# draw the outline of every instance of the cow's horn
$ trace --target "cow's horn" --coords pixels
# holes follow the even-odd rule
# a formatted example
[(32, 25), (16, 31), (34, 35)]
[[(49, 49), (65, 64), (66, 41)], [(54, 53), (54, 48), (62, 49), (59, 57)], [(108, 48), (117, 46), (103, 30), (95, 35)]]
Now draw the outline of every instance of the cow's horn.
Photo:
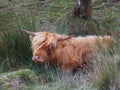
[(26, 30), (21, 30), (24, 32), (28, 34), (28, 35), (35, 36), (36, 35), (35, 32), (28, 31)]
[(61, 36), (56, 39), (59, 41), (66, 40), (71, 38), (72, 37), (74, 36), (70, 35), (68, 36)]

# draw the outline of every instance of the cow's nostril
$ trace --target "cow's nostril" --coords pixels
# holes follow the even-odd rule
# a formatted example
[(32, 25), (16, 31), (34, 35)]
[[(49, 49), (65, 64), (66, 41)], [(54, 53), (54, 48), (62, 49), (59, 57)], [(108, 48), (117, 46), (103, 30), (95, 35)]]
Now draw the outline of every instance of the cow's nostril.
[(40, 58), (40, 56), (33, 56), (33, 60), (39, 60)]

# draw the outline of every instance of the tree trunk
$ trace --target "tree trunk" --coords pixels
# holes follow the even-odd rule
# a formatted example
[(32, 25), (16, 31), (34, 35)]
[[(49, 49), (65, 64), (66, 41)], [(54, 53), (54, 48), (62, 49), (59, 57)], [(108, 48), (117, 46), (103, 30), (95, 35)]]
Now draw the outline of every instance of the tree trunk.
[(91, 9), (92, 5), (92, 0), (76, 0), (76, 5), (73, 12), (74, 16), (79, 17), (81, 17), (85, 19), (90, 19), (92, 16), (92, 7)]

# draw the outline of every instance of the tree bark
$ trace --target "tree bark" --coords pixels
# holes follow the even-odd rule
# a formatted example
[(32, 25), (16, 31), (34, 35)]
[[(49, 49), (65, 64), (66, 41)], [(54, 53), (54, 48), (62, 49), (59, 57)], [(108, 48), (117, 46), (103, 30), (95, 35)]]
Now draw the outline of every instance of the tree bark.
[(81, 17), (85, 19), (90, 19), (92, 16), (92, 0), (76, 0), (76, 5), (73, 12), (74, 16), (79, 17)]

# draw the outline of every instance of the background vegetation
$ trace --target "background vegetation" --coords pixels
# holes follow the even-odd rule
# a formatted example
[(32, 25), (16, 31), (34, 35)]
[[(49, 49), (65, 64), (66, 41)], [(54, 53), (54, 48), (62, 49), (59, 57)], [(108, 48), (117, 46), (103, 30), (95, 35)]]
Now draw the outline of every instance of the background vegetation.
[[(76, 18), (72, 16), (71, 12), (73, 11), (75, 3), (74, 0), (45, 0), (43, 5), (40, 5), (40, 4), (39, 0), (0, 0), (0, 73), (1, 73), (0, 77), (5, 78), (9, 78), (4, 80), (0, 79), (0, 89), (3, 85), (3, 89), (7, 90), (6, 86), (7, 86), (9, 90), (9, 87), (13, 87), (10, 89), (17, 90), (18, 87), (21, 90), (27, 90), (25, 89), (32, 90), (120, 90), (120, 81), (119, 83), (120, 75), (120, 49), (119, 45), (120, 41), (118, 36), (113, 32), (120, 29), (120, 2), (114, 3), (110, 3), (109, 0), (92, 0), (94, 1), (92, 7), (93, 10), (92, 13), (93, 18), (90, 20), (85, 20), (80, 18)], [(29, 37), (20, 31), (24, 29), (32, 31), (47, 31), (54, 32), (62, 34), (73, 34), (74, 36), (97, 35), (102, 35), (107, 34), (111, 35), (115, 38), (117, 42), (113, 49), (114, 53), (115, 54), (107, 53), (101, 53), (92, 61), (94, 61), (93, 66), (93, 70), (86, 73), (77, 73), (74, 77), (69, 74), (63, 74), (59, 73), (59, 70), (49, 66), (49, 68), (45, 63), (43, 64), (37, 64), (32, 61), (32, 52), (30, 44)], [(22, 89), (17, 86), (11, 86), (10, 82), (14, 82), (15, 78), (14, 80), (10, 78), (12, 73), (8, 73), (14, 71), (22, 69), (23, 69), (23, 71), (32, 73), (33, 78), (29, 78), (29, 75), (24, 73), (20, 74), (17, 72), (19, 77), (23, 76), (28, 77), (28, 81), (25, 78), (25, 82), (30, 82), (34, 78), (35, 82), (31, 84), (30, 83), (30, 87), (25, 87), (21, 85)], [(28, 86), (28, 84), (24, 83), (22, 83), (26, 86)], [(26, 70), (26, 68), (32, 70), (32, 71)], [(13, 73), (12, 76), (14, 76)], [(18, 78), (17, 81), (19, 81)]]

